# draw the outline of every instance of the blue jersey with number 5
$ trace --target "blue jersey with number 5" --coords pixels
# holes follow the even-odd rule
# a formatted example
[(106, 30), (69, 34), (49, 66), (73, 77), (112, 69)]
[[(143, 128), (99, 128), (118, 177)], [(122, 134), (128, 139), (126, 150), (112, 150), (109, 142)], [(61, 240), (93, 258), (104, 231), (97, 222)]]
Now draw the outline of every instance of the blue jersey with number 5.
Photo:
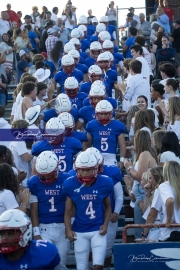
[(76, 211), (75, 220), (72, 226), (72, 230), (76, 232), (90, 232), (99, 230), (101, 225), (103, 225), (104, 221), (104, 199), (108, 197), (113, 191), (113, 184), (112, 179), (105, 176), (100, 176), (100, 174), (97, 178), (96, 182), (94, 182), (92, 186), (88, 187), (82, 185), (78, 180), (76, 176), (70, 178), (64, 181), (63, 188), (65, 195), (69, 197), (73, 201)]
[(73, 165), (73, 156), (77, 154), (78, 152), (82, 150), (82, 143), (77, 139), (73, 137), (65, 137), (64, 141), (59, 145), (53, 145), (51, 144), (46, 140), (41, 141), (33, 145), (32, 150), (32, 155), (37, 156), (44, 151), (53, 151), (57, 156), (59, 160), (59, 170), (62, 172), (67, 172), (72, 169)]
[(27, 185), (32, 195), (36, 196), (38, 200), (38, 213), (39, 223), (47, 224), (54, 223), (64, 223), (64, 214), (66, 197), (63, 192), (62, 187), (64, 180), (65, 180), (71, 175), (67, 173), (63, 173), (59, 172), (58, 174), (58, 178), (54, 183), (47, 185), (46, 185), (42, 183), (37, 175), (33, 176), (27, 181)]
[(92, 146), (96, 148), (102, 153), (107, 153), (116, 154), (117, 144), (119, 134), (120, 135), (126, 131), (124, 124), (117, 120), (111, 120), (111, 121), (108, 125), (104, 125), (100, 124), (97, 120), (91, 120), (86, 126), (86, 131), (91, 135), (92, 139)]

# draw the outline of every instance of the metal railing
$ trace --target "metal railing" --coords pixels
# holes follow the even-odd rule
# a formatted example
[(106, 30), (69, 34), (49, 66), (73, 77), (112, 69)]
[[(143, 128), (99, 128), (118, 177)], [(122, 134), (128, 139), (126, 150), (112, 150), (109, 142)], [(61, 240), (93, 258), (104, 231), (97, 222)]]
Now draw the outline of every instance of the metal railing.
[[(167, 225), (168, 224), (129, 224), (125, 226), (122, 231), (122, 241), (123, 243), (127, 243), (127, 230), (131, 228), (167, 228)], [(180, 227), (180, 224), (170, 224), (168, 227), (169, 228), (175, 228)]]

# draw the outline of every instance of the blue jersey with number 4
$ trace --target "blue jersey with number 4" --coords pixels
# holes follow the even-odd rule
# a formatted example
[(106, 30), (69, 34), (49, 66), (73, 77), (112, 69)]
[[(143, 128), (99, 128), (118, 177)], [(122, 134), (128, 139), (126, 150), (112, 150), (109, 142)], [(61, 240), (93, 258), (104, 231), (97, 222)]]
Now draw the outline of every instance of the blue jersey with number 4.
[(72, 226), (72, 230), (76, 232), (90, 232), (99, 230), (101, 225), (103, 225), (104, 221), (104, 199), (108, 197), (113, 191), (113, 186), (112, 179), (105, 176), (101, 176), (99, 175), (94, 183), (89, 187), (83, 186), (78, 180), (76, 176), (70, 178), (64, 181), (64, 191), (65, 195), (69, 197), (73, 201), (76, 211), (75, 220)]
[(42, 240), (32, 240), (24, 254), (17, 260), (15, 261), (9, 260), (2, 254), (0, 254), (0, 270), (21, 270), (19, 269), (26, 270), (24, 269), (31, 270), (53, 270), (58, 265), (60, 261), (60, 257), (57, 249), (55, 245), (46, 241)]
[(97, 120), (91, 120), (86, 126), (86, 131), (91, 135), (92, 139), (92, 146), (97, 148), (100, 152), (105, 153), (107, 153), (116, 154), (117, 146), (118, 136), (126, 132), (126, 128), (125, 128), (124, 124), (117, 120), (111, 120), (111, 121), (108, 125), (104, 125), (100, 124)]
[(41, 141), (33, 145), (32, 150), (32, 155), (37, 156), (44, 151), (53, 151), (57, 156), (59, 160), (59, 170), (62, 172), (67, 172), (72, 169), (73, 165), (73, 156), (77, 154), (78, 152), (82, 150), (82, 143), (77, 139), (73, 137), (65, 137), (64, 141), (59, 145), (54, 145), (47, 142), (49, 141), (45, 140)]
[(67, 173), (63, 173), (59, 172), (57, 180), (54, 183), (46, 185), (42, 183), (37, 175), (33, 176), (27, 181), (27, 185), (32, 195), (36, 196), (38, 200), (38, 215), (39, 223), (45, 224), (56, 223), (64, 223), (64, 217), (65, 205), (66, 197), (63, 192), (62, 187), (64, 180), (65, 180), (71, 175)]

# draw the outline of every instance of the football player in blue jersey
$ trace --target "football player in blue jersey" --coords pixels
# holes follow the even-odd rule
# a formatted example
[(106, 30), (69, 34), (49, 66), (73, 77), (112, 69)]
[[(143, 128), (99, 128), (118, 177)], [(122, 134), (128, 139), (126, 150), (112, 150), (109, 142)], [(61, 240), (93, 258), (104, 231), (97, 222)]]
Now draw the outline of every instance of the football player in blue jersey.
[(87, 136), (85, 132), (81, 132), (73, 129), (75, 129), (75, 123), (73, 118), (71, 114), (66, 112), (63, 113), (61, 113), (58, 117), (63, 123), (65, 127), (65, 136), (69, 137), (73, 137), (79, 140), (83, 143), (83, 142), (87, 142), (88, 141)]
[(76, 123), (79, 117), (79, 111), (76, 107), (72, 106), (71, 102), (69, 98), (66, 94), (59, 94), (55, 101), (55, 103), (54, 108), (49, 110), (44, 113), (44, 114), (43, 120), (46, 124), (51, 118), (56, 117), (61, 113), (64, 112), (70, 112), (74, 118), (74, 119)]
[[(92, 84), (93, 83), (97, 80), (102, 80), (102, 71), (100, 67), (96, 65), (92, 65), (88, 70), (88, 73), (89, 81), (85, 83), (81, 84), (80, 88), (80, 92), (83, 92), (89, 94)], [(106, 87), (106, 91), (109, 92), (109, 86), (105, 81), (104, 83)]]
[(55, 245), (42, 240), (32, 240), (32, 226), (31, 221), (27, 215), (23, 212), (16, 209), (12, 209), (4, 212), (0, 217), (0, 269), (6, 269), (11, 270), (20, 269), (35, 270), (33, 269), (42, 270), (42, 269), (53, 270), (60, 262), (60, 257), (57, 249)]
[[(106, 93), (107, 93), (105, 84), (100, 80), (97, 80), (93, 82), (91, 88), (91, 89), (95, 87), (96, 86), (102, 88), (104, 90), (105, 94), (106, 95), (105, 100), (108, 100), (112, 105), (114, 110), (117, 109), (117, 102), (114, 98), (108, 97), (107, 97)], [(84, 99), (83, 104), (83, 106), (89, 106), (90, 104), (90, 97), (86, 97), (88, 98)], [(97, 95), (98, 97), (98, 92)]]
[(104, 53), (102, 53), (98, 56), (97, 63), (98, 65), (102, 70), (104, 74), (102, 75), (103, 79), (109, 86), (109, 92), (107, 92), (107, 93), (109, 97), (112, 97), (112, 89), (114, 88), (114, 84), (118, 83), (117, 82), (117, 73), (116, 71), (111, 69), (111, 60), (108, 54)]
[(73, 29), (78, 31), (76, 36), (78, 37), (76, 38), (71, 38), (69, 42), (70, 43), (74, 44), (75, 48), (80, 54), (80, 63), (83, 64), (84, 64), (85, 59), (88, 58), (88, 54), (87, 53), (82, 51), (81, 48), (82, 45), (81, 44), (82, 31), (81, 31), (78, 29)]
[(63, 183), (70, 175), (67, 173), (58, 172), (58, 158), (54, 152), (50, 151), (43, 151), (37, 158), (35, 166), (37, 174), (33, 176), (27, 181), (27, 185), (31, 193), (30, 203), (31, 211), (31, 217), (32, 221), (34, 238), (38, 240), (38, 239), (42, 239), (54, 244), (55, 244), (59, 252), (61, 259), (61, 263), (66, 267), (67, 258), (70, 246), (69, 240), (66, 238), (65, 233), (64, 217), (66, 196), (64, 194), (62, 189)]
[(76, 124), (76, 129), (79, 130), (89, 122), (96, 118), (95, 113), (95, 108), (98, 102), (105, 99), (106, 98), (106, 94), (104, 86), (99, 84), (95, 85), (92, 84), (91, 89), (89, 93), (89, 101), (90, 105), (89, 106), (85, 106), (79, 110), (79, 118)]
[(121, 64), (124, 59), (123, 55), (117, 52), (114, 52), (114, 47), (113, 42), (109, 40), (105, 40), (102, 45), (102, 48), (104, 52), (107, 51), (108, 51), (113, 54), (114, 58), (115, 65), (119, 64), (121, 67)]
[(105, 24), (101, 23), (99, 23), (96, 27), (96, 31), (92, 36), (90, 39), (90, 41), (91, 43), (95, 41), (98, 41), (98, 37), (99, 33), (106, 30), (106, 28)]
[(55, 74), (54, 79), (54, 80), (57, 84), (57, 93), (64, 93), (64, 84), (65, 80), (69, 77), (75, 77), (78, 81), (80, 84), (83, 80), (83, 73), (80, 71), (75, 69), (75, 62), (73, 57), (69, 55), (64, 55), (62, 58), (61, 64), (63, 69), (63, 71), (60, 71)]
[[(108, 224), (111, 214), (110, 198), (109, 196), (113, 191), (113, 186), (112, 179), (105, 176), (98, 175), (98, 165), (97, 160), (94, 155), (83, 152), (78, 155), (75, 162), (76, 176), (70, 178), (64, 181), (64, 192), (67, 197), (65, 211), (65, 218), (66, 234), (70, 241), (75, 241), (74, 244), (76, 263), (77, 270), (84, 270), (88, 269), (88, 263), (90, 248), (91, 247), (92, 249), (94, 270), (102, 270), (103, 268), (106, 250), (106, 236)], [(71, 212), (74, 204), (75, 210), (75, 219), (71, 228)]]
[(102, 51), (102, 47), (100, 43), (97, 41), (93, 42), (92, 42), (90, 46), (90, 57), (86, 58), (84, 63), (88, 68), (95, 64), (97, 59), (99, 55)]
[(102, 100), (95, 106), (96, 119), (91, 121), (86, 125), (86, 129), (88, 138), (88, 142), (83, 143), (83, 149), (85, 150), (92, 146), (96, 148), (100, 151), (104, 158), (104, 163), (107, 165), (117, 165), (116, 155), (117, 149), (117, 143), (120, 148), (120, 161), (119, 165), (122, 170), (123, 164), (126, 154), (126, 146), (124, 136), (124, 134), (126, 131), (124, 124), (117, 120), (112, 120), (113, 110), (111, 103), (106, 100)]
[(89, 36), (93, 35), (95, 30), (94, 27), (93, 27), (90, 25), (88, 25), (88, 21), (86, 16), (84, 15), (82, 15), (78, 20), (78, 26), (83, 25), (85, 25), (87, 28), (87, 35)]
[(70, 137), (65, 137), (65, 127), (61, 120), (60, 119), (56, 117), (57, 118), (52, 118), (47, 122), (45, 130), (47, 139), (40, 141), (33, 145), (32, 150), (32, 155), (37, 156), (44, 151), (51, 151), (55, 153), (58, 157), (59, 161), (59, 170), (62, 172), (67, 172), (72, 169), (73, 165), (73, 158), (78, 152), (82, 150), (82, 143), (78, 140), (76, 138)]
[(79, 84), (75, 77), (70, 77), (68, 78), (67, 78), (64, 84), (64, 88), (66, 93), (70, 99), (72, 106), (77, 108), (78, 110), (82, 108), (83, 106), (83, 100), (87, 98), (87, 94), (83, 92), (79, 92)]
[(75, 64), (75, 69), (79, 70), (83, 73), (84, 77), (83, 81), (85, 82), (88, 81), (88, 67), (84, 64), (79, 63), (80, 59), (80, 53), (76, 50), (71, 50), (68, 54), (72, 56), (74, 58)]
[(108, 225), (107, 236), (107, 241), (106, 258), (104, 264), (104, 270), (110, 270), (112, 255), (112, 248), (114, 244), (115, 239), (118, 226), (118, 220), (119, 216), (123, 203), (123, 191), (122, 186), (120, 182), (122, 180), (122, 176), (121, 172), (119, 168), (115, 166), (111, 166), (105, 165), (102, 163), (104, 162), (103, 157), (99, 151), (99, 150), (93, 147), (86, 149), (86, 153), (90, 153), (94, 154), (98, 161), (99, 168), (98, 173), (109, 177), (113, 180), (114, 190), (112, 194), (110, 195), (112, 212), (110, 220)]
[(81, 39), (81, 50), (84, 52), (89, 53), (90, 43), (88, 39), (87, 38), (87, 28), (88, 26), (83, 25), (79, 25), (78, 28), (80, 31), (83, 31), (83, 37)]
[(118, 46), (117, 38), (116, 33), (116, 26), (112, 25), (109, 25), (109, 23), (108, 16), (102, 16), (99, 21), (100, 23), (104, 23), (106, 26), (106, 32), (107, 30), (112, 37), (113, 39), (111, 40), (115, 42), (113, 43)]
[(111, 36), (108, 31), (103, 31), (99, 33), (98, 38), (99, 43), (102, 45), (105, 40), (111, 40)]

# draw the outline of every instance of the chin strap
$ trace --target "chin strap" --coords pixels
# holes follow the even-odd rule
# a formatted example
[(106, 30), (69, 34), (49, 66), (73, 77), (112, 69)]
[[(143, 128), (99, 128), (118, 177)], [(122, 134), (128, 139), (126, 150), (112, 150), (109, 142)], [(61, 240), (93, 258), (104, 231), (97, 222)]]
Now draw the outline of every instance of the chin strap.
[(83, 188), (86, 184), (87, 183), (83, 183), (79, 188), (74, 190), (74, 192), (75, 192), (79, 193), (82, 187)]
[(104, 68), (103, 71), (105, 76), (104, 79), (104, 81), (108, 79), (108, 77)]

